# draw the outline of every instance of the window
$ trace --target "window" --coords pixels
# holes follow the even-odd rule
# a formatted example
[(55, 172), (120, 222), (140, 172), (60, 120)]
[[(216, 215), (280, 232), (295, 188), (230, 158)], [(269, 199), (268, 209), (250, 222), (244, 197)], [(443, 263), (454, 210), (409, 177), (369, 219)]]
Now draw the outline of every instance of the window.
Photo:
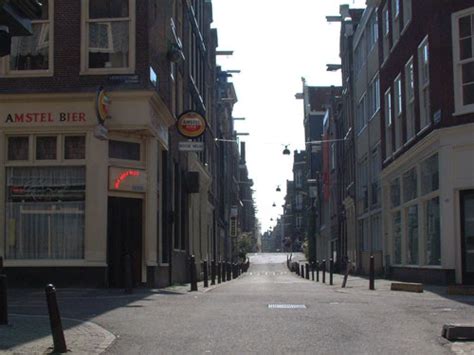
[(376, 45), (378, 40), (378, 24), (377, 13), (377, 9), (374, 9), (374, 10), (369, 21), (369, 49), (369, 53), (374, 49)]
[(11, 161), (21, 161), (21, 160), (25, 161), (29, 159), (29, 136), (20, 136), (18, 137), (8, 137), (8, 150), (7, 148), (8, 154), (7, 159)]
[(400, 0), (393, 0), (391, 1), (392, 5), (392, 29), (393, 43), (395, 43), (398, 41), (400, 34)]
[(133, 29), (135, 21), (135, 0), (83, 0), (83, 38), (85, 51), (82, 56), (82, 72), (89, 72), (133, 72), (134, 68), (134, 55), (133, 51), (135, 46), (134, 42)]
[(369, 116), (371, 119), (380, 108), (380, 81), (378, 75), (377, 75), (370, 84), (369, 89), (369, 108), (368, 110)]
[(432, 156), (421, 163), (421, 194), (424, 195), (439, 189), (439, 178), (438, 157), (437, 153)]
[(11, 52), (10, 56), (6, 58), (6, 65), (7, 73), (13, 75), (52, 75), (53, 45), (52, 46), (53, 33), (53, 0), (42, 0), (43, 8), (41, 19), (32, 21), (33, 36), (12, 37), (11, 46)]
[(366, 101), (367, 96), (365, 93), (357, 105), (356, 118), (356, 126), (357, 132), (361, 133), (360, 132), (365, 126), (367, 121), (366, 118), (366, 109), (367, 99)]
[(295, 187), (298, 188), (302, 188), (302, 171), (298, 169), (298, 170), (295, 171)]
[(385, 158), (391, 157), (392, 153), (392, 113), (391, 92), (389, 88), (385, 94)]
[(418, 195), (417, 180), (417, 172), (416, 168), (412, 168), (405, 173), (403, 175), (403, 202), (407, 202), (412, 200), (416, 198)]
[(383, 21), (383, 55), (384, 61), (388, 58), (390, 51), (390, 18), (388, 9), (387, 4), (383, 9), (382, 15)]
[(69, 159), (85, 159), (85, 136), (66, 136), (64, 139), (64, 159), (68, 160)]
[(381, 216), (382, 215), (379, 214), (372, 216), (371, 221), (372, 246), (373, 250), (378, 251), (382, 251), (383, 247), (382, 242), (381, 218)]
[(296, 197), (296, 202), (295, 200), (296, 205), (297, 206), (295, 206), (297, 210), (302, 210), (303, 206), (303, 196), (301, 194), (297, 194)]
[(380, 202), (380, 194), (381, 194), (379, 181), (380, 179), (380, 173), (381, 167), (380, 156), (378, 146), (372, 150), (371, 157), (371, 206), (378, 206)]
[(36, 138), (36, 160), (57, 160), (57, 136), (45, 137), (40, 136)]
[(398, 211), (392, 215), (392, 228), (393, 244), (393, 248), (392, 263), (395, 264), (401, 264), (402, 262), (402, 249), (401, 240), (402, 236), (401, 225), (401, 213), (402, 212)]
[(401, 197), (400, 180), (398, 177), (391, 182), (390, 187), (390, 196), (391, 206), (392, 208), (400, 206), (401, 201)]
[(360, 203), (360, 208), (364, 211), (368, 210), (369, 201), (368, 196), (368, 165), (367, 156), (358, 162), (358, 199)]
[(84, 254), (85, 167), (11, 167), (6, 170), (6, 190), (7, 199), (6, 203), (5, 246), (5, 256), (10, 259), (82, 259)]
[(453, 29), (453, 56), (454, 60), (455, 96), (456, 111), (460, 113), (474, 111), (474, 8), (471, 7), (470, 9), (453, 15), (453, 19), (452, 23)]
[(413, 58), (411, 58), (405, 66), (405, 88), (406, 104), (406, 124), (407, 142), (415, 135), (415, 109), (414, 104), (415, 100), (414, 87), (414, 73)]
[(396, 120), (395, 129), (395, 146), (397, 150), (402, 146), (403, 136), (403, 128), (402, 115), (403, 111), (402, 98), (402, 86), (401, 77), (399, 74), (396, 79), (394, 84), (395, 88), (395, 93), (394, 97), (395, 103), (395, 116)]
[(413, 205), (407, 208), (407, 264), (412, 265), (416, 265), (419, 263), (418, 242), (418, 205)]
[(369, 251), (370, 249), (370, 239), (368, 227), (369, 220), (370, 219), (366, 218), (362, 220), (358, 220), (359, 228), (360, 247), (362, 251)]
[(425, 263), (429, 265), (441, 265), (441, 256), (440, 233), (440, 213), (439, 196), (426, 202), (425, 230), (426, 235), (425, 242)]
[(113, 140), (109, 140), (109, 158), (129, 160), (140, 161), (140, 144), (138, 143), (122, 141)]
[(430, 124), (430, 86), (429, 63), (429, 55), (428, 38), (425, 38), (418, 48), (419, 81), (419, 89), (420, 111), (420, 129), (422, 129)]
[(411, 20), (412, 16), (412, 0), (403, 0), (403, 26), (405, 29)]

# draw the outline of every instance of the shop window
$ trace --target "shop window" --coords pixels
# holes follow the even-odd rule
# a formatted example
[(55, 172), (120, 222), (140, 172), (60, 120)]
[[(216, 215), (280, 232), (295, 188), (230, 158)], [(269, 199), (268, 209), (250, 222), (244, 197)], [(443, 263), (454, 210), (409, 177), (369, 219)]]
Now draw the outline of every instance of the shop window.
[(10, 72), (40, 71), (44, 72), (49, 70), (51, 66), (52, 56), (52, 21), (52, 0), (42, 0), (43, 8), (41, 19), (32, 21), (33, 36), (12, 37), (11, 52), (8, 62)]
[(401, 226), (401, 213), (402, 212), (398, 211), (392, 215), (392, 226), (393, 244), (393, 248), (392, 263), (395, 264), (401, 264), (402, 262), (402, 257), (401, 259), (402, 254), (401, 237), (402, 239)]
[(7, 158), (11, 161), (24, 161), (29, 159), (29, 136), (22, 136), (20, 137), (8, 137), (8, 150), (7, 148), (8, 153)]
[(85, 159), (85, 136), (66, 136), (64, 139), (64, 159), (68, 160), (71, 159), (79, 160), (80, 159)]
[(122, 141), (113, 140), (109, 140), (109, 158), (128, 160), (140, 161), (140, 144), (138, 143)]
[(40, 137), (36, 137), (36, 160), (57, 160), (57, 136), (52, 136), (44, 137), (38, 136)]
[(439, 196), (426, 202), (425, 227), (426, 234), (425, 243), (425, 263), (429, 265), (441, 265), (441, 256), (440, 233), (440, 211)]
[(6, 170), (6, 198), (5, 256), (10, 259), (84, 259), (84, 219), (85, 197), (85, 167), (13, 167)]
[(417, 173), (416, 168), (413, 168), (403, 174), (403, 202), (407, 202), (414, 199), (418, 196), (417, 181)]
[(418, 232), (419, 234), (418, 225), (418, 205), (414, 205), (407, 208), (407, 264), (412, 265), (416, 265), (419, 263), (418, 242)]
[(438, 157), (437, 153), (432, 156), (421, 163), (421, 191), (422, 195), (438, 190), (439, 186), (439, 178)]
[(401, 196), (400, 183), (400, 179), (398, 178), (392, 181), (390, 185), (390, 194), (391, 206), (392, 208), (397, 207), (400, 205), (401, 201), (400, 194)]
[(131, 52), (134, 47), (134, 39), (131, 35), (134, 22), (134, 16), (135, 0), (113, 0), (101, 1), (85, 0), (84, 18), (85, 20), (85, 42), (86, 52), (83, 58), (83, 70), (87, 72), (89, 69), (114, 71), (122, 69), (133, 69), (134, 65)]

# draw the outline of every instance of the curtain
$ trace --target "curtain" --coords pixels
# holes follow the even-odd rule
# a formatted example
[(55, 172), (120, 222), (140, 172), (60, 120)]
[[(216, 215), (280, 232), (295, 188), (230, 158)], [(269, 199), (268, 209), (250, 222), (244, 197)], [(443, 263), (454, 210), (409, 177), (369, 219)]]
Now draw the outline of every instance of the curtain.
[(129, 49), (129, 20), (125, 21), (97, 22), (91, 22), (89, 25), (89, 51), (93, 53), (128, 53)]
[(12, 259), (82, 259), (84, 255), (85, 167), (19, 167), (7, 169), (6, 234), (6, 257)]

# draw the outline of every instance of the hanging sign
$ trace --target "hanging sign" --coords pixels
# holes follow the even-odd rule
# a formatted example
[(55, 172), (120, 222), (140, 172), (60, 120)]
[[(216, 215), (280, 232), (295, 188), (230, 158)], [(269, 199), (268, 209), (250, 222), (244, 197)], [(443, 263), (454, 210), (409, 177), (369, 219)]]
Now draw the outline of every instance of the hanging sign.
[(206, 121), (203, 116), (196, 112), (192, 111), (188, 111), (183, 113), (179, 116), (176, 124), (178, 132), (183, 136), (190, 139), (199, 137), (205, 132), (206, 126)]
[(110, 114), (109, 113), (111, 101), (109, 97), (106, 93), (103, 87), (99, 87), (97, 92), (95, 106), (97, 119), (99, 124), (103, 125), (105, 121), (105, 120), (110, 118)]
[(200, 152), (204, 150), (204, 142), (197, 142), (191, 141), (187, 141), (185, 142), (179, 142), (179, 148), (178, 146), (179, 151), (189, 151)]

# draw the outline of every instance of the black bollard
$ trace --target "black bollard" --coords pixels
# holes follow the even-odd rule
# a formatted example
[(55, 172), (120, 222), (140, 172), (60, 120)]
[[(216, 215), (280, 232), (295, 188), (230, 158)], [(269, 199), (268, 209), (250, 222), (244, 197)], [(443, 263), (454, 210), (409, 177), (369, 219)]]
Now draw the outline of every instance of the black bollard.
[(208, 281), (208, 265), (207, 261), (203, 261), (202, 266), (203, 264), (203, 268), (204, 286), (206, 288), (209, 286)]
[(7, 290), (7, 276), (3, 274), (0, 274), (0, 325), (7, 325), (8, 323), (8, 309)]
[(222, 282), (221, 275), (222, 262), (220, 260), (217, 264), (217, 281), (219, 285)]
[(300, 275), (303, 279), (305, 276), (304, 269), (304, 265), (301, 265), (301, 273)]
[(306, 279), (310, 280), (309, 279), (309, 263), (306, 263), (305, 266), (306, 275)]
[(197, 277), (195, 260), (195, 256), (191, 254), (189, 262), (190, 280), (190, 291), (198, 291), (197, 281)]
[(4, 268), (3, 263), (3, 258), (4, 257), (0, 256), (0, 274), (4, 273), (3, 272), (3, 266)]
[(342, 288), (345, 288), (347, 283), (348, 276), (351, 268), (351, 265), (350, 260), (347, 260), (346, 263), (346, 268), (342, 285)]
[(211, 285), (215, 285), (216, 283), (216, 264), (215, 260), (212, 260), (211, 263)]
[(311, 273), (312, 281), (315, 281), (315, 263), (313, 262), (311, 262)]
[(125, 254), (124, 259), (124, 284), (125, 288), (124, 292), (128, 294), (129, 294), (133, 293), (133, 289), (132, 270), (132, 263), (130, 254)]
[(319, 282), (320, 278), (319, 277), (320, 265), (318, 260), (317, 260), (315, 265), (316, 269), (316, 282)]
[(226, 282), (227, 280), (227, 262), (222, 262), (222, 282)]
[(64, 353), (68, 352), (65, 340), (59, 309), (56, 296), (56, 291), (53, 285), (50, 284), (45, 287), (46, 298), (49, 316), (54, 348), (53, 351), (55, 353)]
[(371, 290), (375, 290), (375, 284), (374, 277), (375, 279), (374, 261), (374, 256), (372, 255), (370, 256), (369, 275), (369, 289)]
[(333, 258), (330, 258), (329, 269), (329, 284), (332, 285), (333, 285), (333, 275), (334, 263)]
[(232, 280), (232, 263), (230, 262), (228, 262), (226, 268), (227, 266), (227, 279), (228, 281)]
[(322, 263), (322, 283), (325, 283), (326, 279), (325, 281), (326, 277), (325, 279), (326, 273), (326, 260), (324, 259)]
[(296, 273), (299, 277), (300, 273), (299, 264), (296, 263), (296, 267), (297, 265), (296, 269)]

